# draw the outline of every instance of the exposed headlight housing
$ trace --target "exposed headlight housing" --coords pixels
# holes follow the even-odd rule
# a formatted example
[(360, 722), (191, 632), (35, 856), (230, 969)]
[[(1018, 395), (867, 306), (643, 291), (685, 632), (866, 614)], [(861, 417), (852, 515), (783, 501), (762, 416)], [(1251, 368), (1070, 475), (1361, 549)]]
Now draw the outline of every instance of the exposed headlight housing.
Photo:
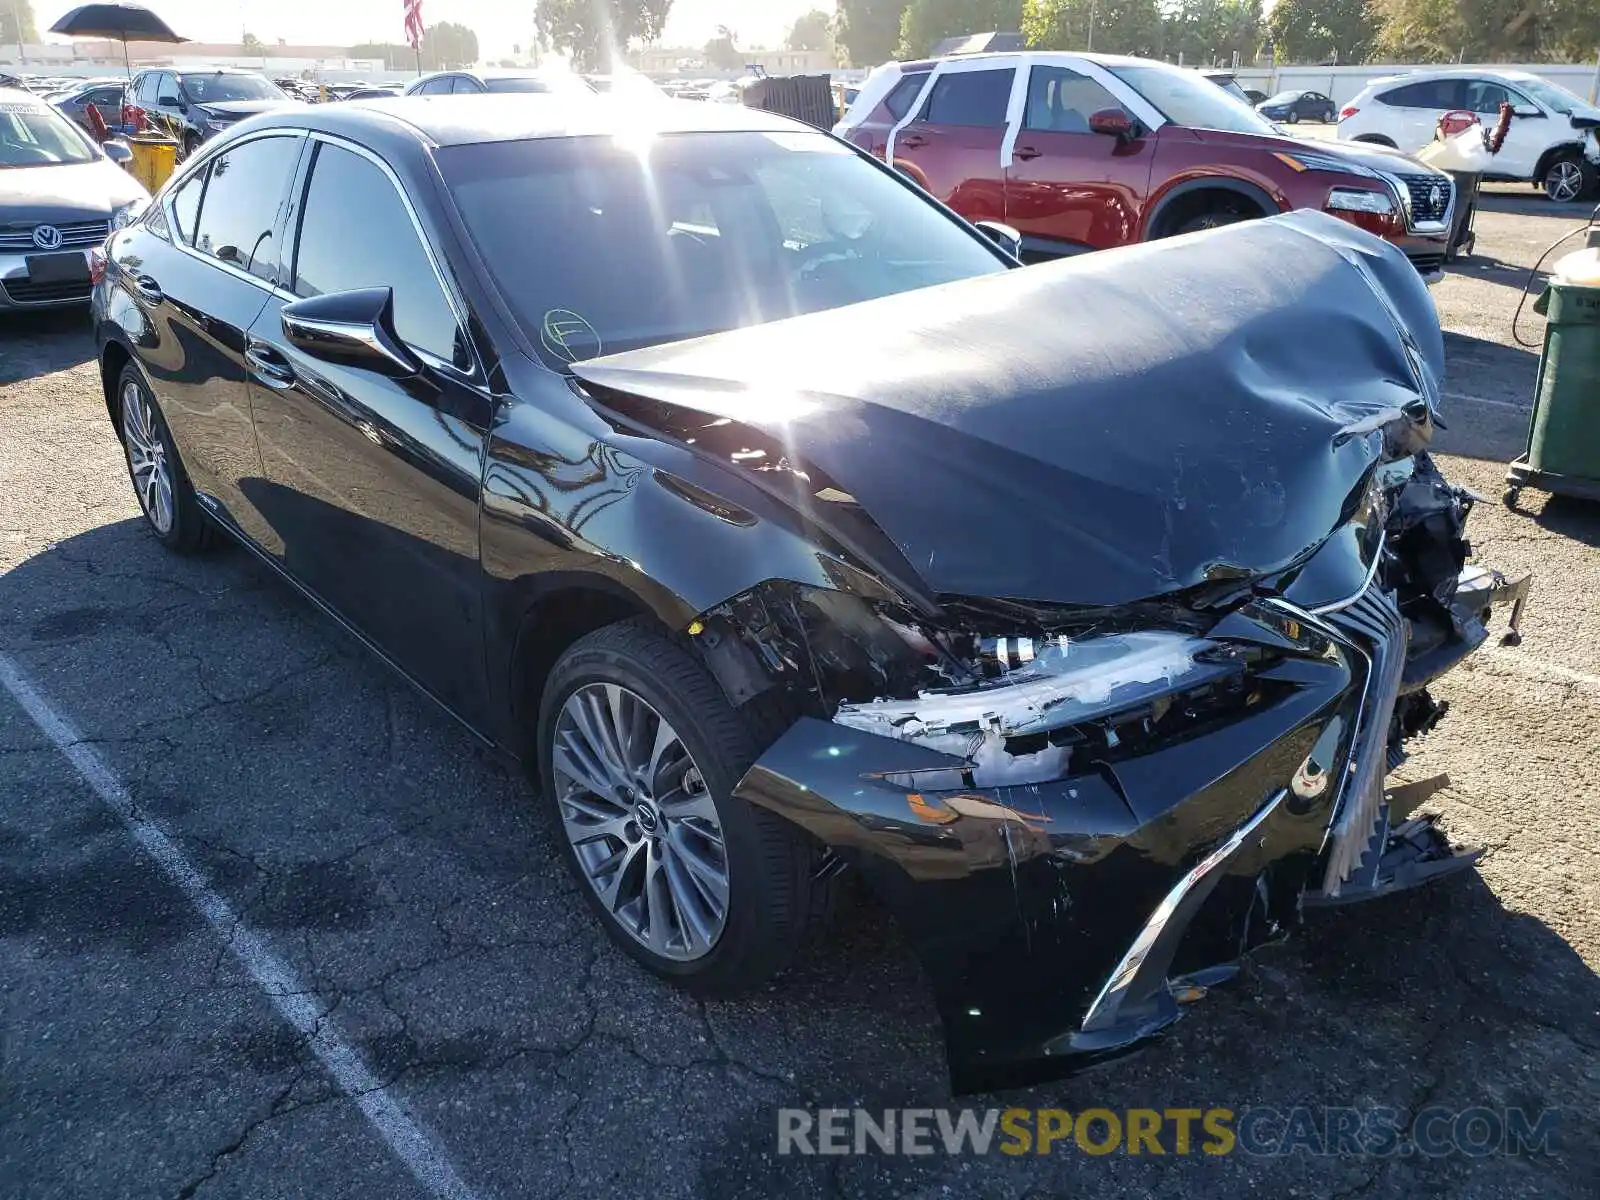
[(1218, 643), (1188, 634), (1153, 630), (1072, 639), (1063, 636), (1045, 641), (1004, 639), (1028, 644), (1029, 655), (1025, 664), (986, 684), (947, 690), (925, 691), (914, 698), (841, 704), (833, 720), (860, 731), (909, 742), (971, 761), (974, 786), (995, 786), (1041, 782), (1063, 776), (1071, 747), (1053, 744), (1019, 755), (1007, 750), (1007, 739), (1050, 733), (1138, 708), (1240, 671)]
[(1336, 188), (1330, 191), (1326, 204), (1326, 209), (1381, 215), (1390, 215), (1396, 210), (1393, 198), (1385, 191)]

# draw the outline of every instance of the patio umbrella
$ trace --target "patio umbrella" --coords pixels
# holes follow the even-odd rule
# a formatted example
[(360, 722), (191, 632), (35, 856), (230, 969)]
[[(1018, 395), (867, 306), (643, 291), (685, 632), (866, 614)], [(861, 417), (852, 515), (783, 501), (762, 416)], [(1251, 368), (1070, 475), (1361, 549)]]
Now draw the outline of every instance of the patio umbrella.
[(50, 28), (50, 32), (75, 37), (94, 37), (120, 40), (124, 48), (125, 67), (131, 79), (131, 66), (126, 45), (130, 39), (155, 42), (180, 43), (190, 40), (177, 35), (156, 13), (139, 5), (120, 3), (97, 3), (79, 6), (68, 12)]

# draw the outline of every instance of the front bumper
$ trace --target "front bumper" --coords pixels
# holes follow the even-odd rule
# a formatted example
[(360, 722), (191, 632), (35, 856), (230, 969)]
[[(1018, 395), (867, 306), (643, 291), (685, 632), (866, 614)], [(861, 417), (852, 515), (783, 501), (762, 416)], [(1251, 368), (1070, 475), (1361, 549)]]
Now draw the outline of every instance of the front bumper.
[[(29, 271), (26, 254), (0, 254), (0, 310), (37, 309), (60, 307), (88, 303), (93, 285), (86, 279), (79, 283), (43, 283), (32, 281)], [(87, 266), (89, 250), (83, 249), (85, 260)]]
[[(1476, 858), (1453, 850), (1428, 821), (1408, 821), (1410, 804), (1384, 789), (1407, 658), (1406, 627), (1389, 594), (1373, 588), (1318, 613), (1273, 600), (1247, 606), (1220, 624), (1212, 637), (1273, 646), (1285, 654), (1255, 675), (1259, 690), (1239, 712), (1190, 736), (1167, 740), (1046, 784), (954, 788), (946, 783), (963, 761), (932, 749), (813, 718), (801, 718), (751, 767), (734, 792), (799, 826), (857, 869), (891, 911), (924, 965), (942, 1018), (953, 1088), (957, 1093), (1026, 1085), (1129, 1050), (1176, 1020), (1184, 1005), (1233, 972), (1241, 955), (1296, 922), (1302, 902), (1336, 904), (1366, 899), (1470, 867)], [(1527, 587), (1468, 569), (1459, 590), (1474, 613), (1500, 599), (1516, 605)]]

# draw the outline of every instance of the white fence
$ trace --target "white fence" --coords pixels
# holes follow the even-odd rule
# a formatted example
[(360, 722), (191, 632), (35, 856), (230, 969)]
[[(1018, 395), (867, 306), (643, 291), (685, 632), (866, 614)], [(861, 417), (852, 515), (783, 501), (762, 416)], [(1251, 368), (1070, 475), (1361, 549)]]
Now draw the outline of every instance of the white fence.
[(1415, 71), (1444, 70), (1512, 70), (1533, 73), (1594, 103), (1600, 78), (1600, 67), (1595, 64), (1465, 64), (1310, 66), (1287, 65), (1274, 68), (1242, 67), (1235, 73), (1241, 86), (1271, 95), (1287, 90), (1312, 90), (1322, 92), (1341, 105), (1353, 98), (1373, 80)]

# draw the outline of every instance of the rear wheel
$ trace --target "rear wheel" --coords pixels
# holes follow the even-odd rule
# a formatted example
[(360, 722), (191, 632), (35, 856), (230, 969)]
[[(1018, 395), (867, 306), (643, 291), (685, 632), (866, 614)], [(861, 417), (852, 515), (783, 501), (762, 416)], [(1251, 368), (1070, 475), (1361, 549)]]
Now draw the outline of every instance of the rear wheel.
[(1579, 155), (1568, 155), (1555, 160), (1548, 165), (1541, 182), (1546, 195), (1550, 200), (1563, 203), (1578, 200), (1593, 191), (1597, 177), (1596, 168)]
[(831, 883), (817, 880), (814, 844), (780, 818), (733, 796), (732, 789), (759, 752), (751, 732), (693, 653), (669, 636), (638, 620), (601, 628), (574, 643), (553, 669), (541, 705), (537, 747), (544, 792), (557, 817), (561, 850), (585, 898), (615, 942), (648, 969), (701, 995), (729, 995), (751, 989), (785, 968), (827, 911)]
[(1288, 112), (1285, 118), (1285, 122), (1290, 125), (1297, 124), (1299, 120), (1298, 110), (1291, 108)]
[(184, 555), (201, 553), (211, 545), (212, 528), (199, 505), (160, 409), (138, 370), (130, 362), (118, 378), (118, 419), (129, 473), (140, 507), (152, 532), (169, 549)]
[(1385, 146), (1392, 149), (1397, 148), (1396, 143), (1391, 139), (1383, 135), (1371, 134), (1359, 136), (1353, 139), (1356, 142)]

